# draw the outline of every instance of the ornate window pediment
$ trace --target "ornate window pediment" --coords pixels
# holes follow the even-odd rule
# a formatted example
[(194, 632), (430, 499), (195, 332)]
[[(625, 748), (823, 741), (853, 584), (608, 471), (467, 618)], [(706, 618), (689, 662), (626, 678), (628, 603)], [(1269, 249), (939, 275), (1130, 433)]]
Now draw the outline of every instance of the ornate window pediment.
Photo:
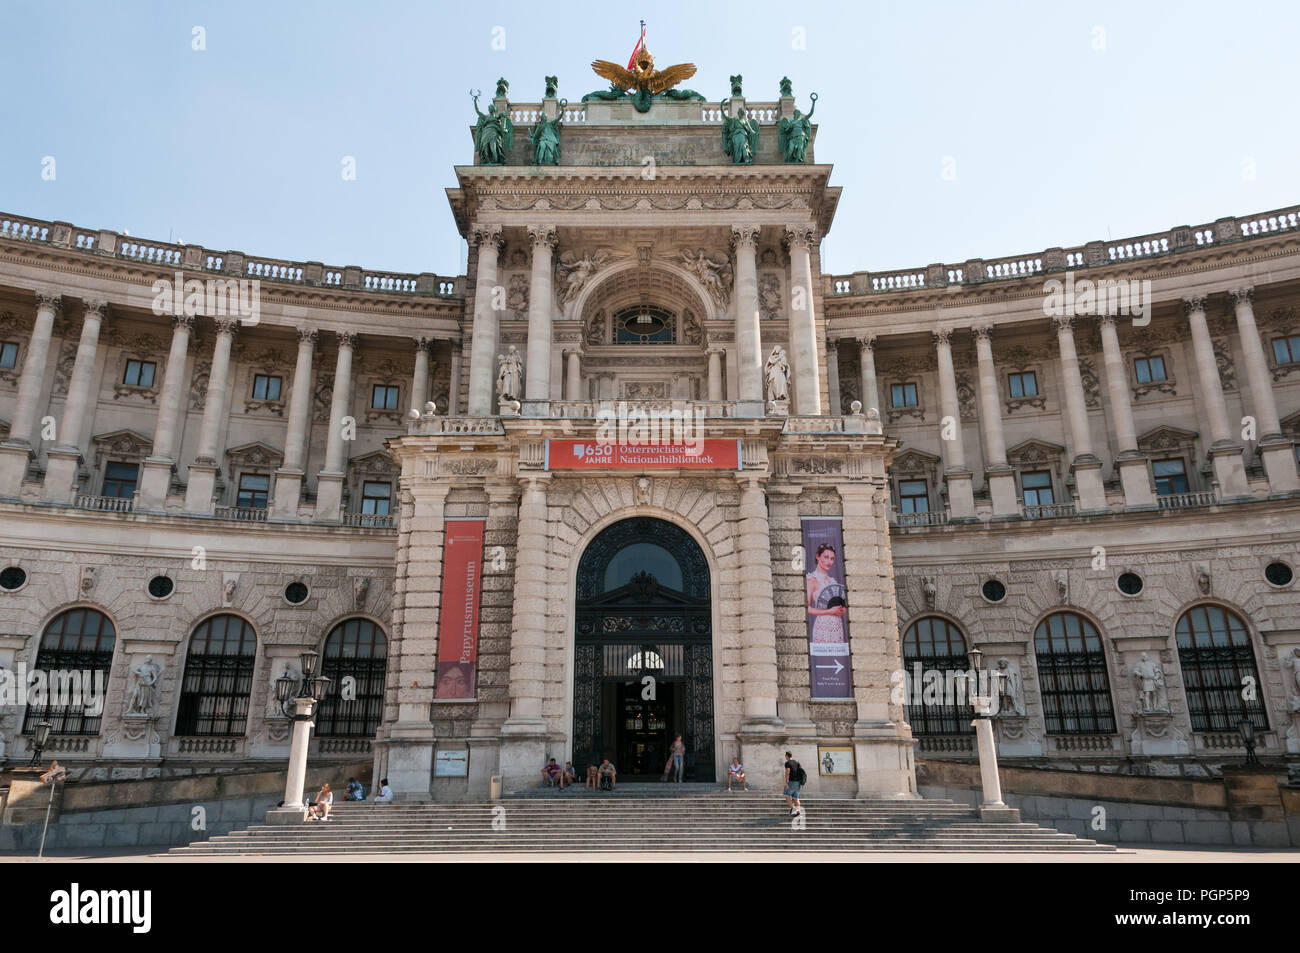
[(129, 429), (123, 429), (91, 437), (91, 443), (94, 448), (93, 465), (96, 470), (100, 469), (106, 456), (118, 461), (138, 464), (152, 453), (152, 439)]
[(1186, 430), (1169, 425), (1161, 425), (1148, 431), (1137, 438), (1138, 448), (1146, 453), (1157, 453), (1180, 452), (1191, 453), (1199, 436), (1197, 432)]
[(902, 477), (931, 475), (941, 463), (941, 457), (915, 448), (910, 448), (896, 455), (890, 466), (890, 470), (893, 475)]
[(280, 467), (283, 462), (283, 453), (276, 448), (261, 442), (252, 442), (236, 447), (227, 449), (225, 455), (228, 462), (227, 470), (230, 478), (234, 482), (237, 472), (247, 469), (272, 470)]
[[(1287, 436), (1300, 441), (1300, 410), (1295, 412), (1281, 419), (1280, 423), (1282, 433)], [(7, 425), (0, 421), (0, 430), (7, 431)]]
[(1010, 465), (1017, 468), (1037, 468), (1048, 467), (1058, 470), (1060, 461), (1065, 452), (1064, 446), (1034, 438), (1031, 438), (1007, 449), (1007, 460)]

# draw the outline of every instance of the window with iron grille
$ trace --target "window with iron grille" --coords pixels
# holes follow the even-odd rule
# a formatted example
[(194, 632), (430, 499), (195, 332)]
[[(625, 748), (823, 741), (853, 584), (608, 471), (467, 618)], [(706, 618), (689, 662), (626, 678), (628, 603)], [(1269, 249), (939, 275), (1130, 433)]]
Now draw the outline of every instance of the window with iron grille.
[[(94, 696), (87, 698), (87, 689), (99, 685), (106, 689), (115, 646), (115, 629), (112, 622), (103, 613), (91, 608), (78, 608), (64, 612), (50, 622), (42, 636), (34, 668), (47, 674), (47, 680), (57, 677), (66, 684), (73, 672), (80, 681), (82, 701), (94, 701)], [(48, 705), (27, 705), (22, 731), (31, 734), (37, 722), (48, 721), (52, 726), (52, 735), (98, 735), (103, 715), (92, 716), (87, 713), (85, 704), (60, 706)]]
[[(331, 630), (325, 642), (321, 673), (332, 680), (327, 695), (321, 701), (316, 718), (316, 734), (321, 737), (373, 737), (382, 719), (386, 665), (386, 638), (382, 629), (367, 619), (356, 618), (346, 620)], [(342, 686), (345, 678), (354, 679), (353, 700), (343, 700)]]
[(17, 363), (18, 344), (14, 342), (4, 342), (0, 344), (0, 369), (12, 369), (16, 367)]
[(921, 513), (929, 511), (927, 480), (899, 480), (899, 508), (901, 513)]
[[(967, 672), (969, 668), (965, 639), (956, 625), (936, 616), (917, 619), (906, 630), (903, 641), (904, 649), (905, 676), (910, 686), (910, 704), (905, 706), (905, 716), (915, 735), (951, 735), (971, 732), (973, 715), (965, 677), (954, 682), (962, 700), (957, 704), (925, 704), (926, 672), (934, 671), (939, 684), (948, 685), (948, 672)], [(914, 677), (918, 663), (922, 672), (919, 680)], [(941, 702), (950, 700), (941, 693)], [(921, 696), (917, 697), (918, 686), (922, 688)]]
[(245, 733), (250, 700), (257, 643), (254, 628), (239, 616), (219, 615), (202, 622), (192, 633), (183, 676), (176, 730), (177, 736), (241, 736)]
[(1269, 730), (1267, 715), (1257, 691), (1249, 702), (1241, 696), (1244, 684), (1260, 685), (1260, 681), (1248, 631), (1242, 620), (1233, 613), (1219, 606), (1201, 605), (1189, 609), (1179, 620), (1176, 627), (1176, 640), (1191, 722), (1195, 731), (1237, 731), (1240, 720), (1247, 719), (1260, 731)]
[(1044, 619), (1036, 629), (1035, 645), (1040, 693), (1048, 734), (1114, 734), (1116, 729), (1104, 650), (1097, 630), (1088, 620), (1073, 612), (1058, 612)]

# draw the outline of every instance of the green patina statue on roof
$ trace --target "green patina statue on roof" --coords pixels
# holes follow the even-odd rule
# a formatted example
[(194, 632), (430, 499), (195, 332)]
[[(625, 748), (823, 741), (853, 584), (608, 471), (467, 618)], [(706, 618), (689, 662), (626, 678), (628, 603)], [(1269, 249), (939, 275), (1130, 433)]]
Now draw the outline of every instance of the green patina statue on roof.
[[(513, 145), (513, 125), (507, 109), (499, 112), (494, 102), (485, 115), (478, 107), (479, 92), (471, 91), (475, 110), (478, 117), (475, 129), (475, 144), (480, 163), (486, 165), (504, 165)], [(498, 84), (498, 91), (502, 90), (506, 84), (502, 79)]]
[(805, 163), (808, 146), (811, 138), (811, 119), (818, 97), (815, 92), (809, 95), (813, 105), (805, 116), (796, 107), (792, 117), (782, 117), (778, 124), (778, 147), (786, 163)]
[(738, 110), (737, 116), (729, 116), (730, 99), (726, 99), (720, 105), (724, 116), (722, 128), (723, 151), (732, 159), (733, 164), (752, 164), (758, 148), (759, 126), (757, 120), (747, 116), (746, 110), (742, 107)]
[(783, 77), (780, 81), (780, 97), (788, 97), (792, 96), (792, 81), (787, 77)]
[(560, 156), (560, 139), (561, 127), (568, 101), (561, 99), (558, 104), (559, 108), (555, 120), (548, 120), (543, 114), (530, 132), (529, 137), (534, 153), (534, 165), (557, 166)]
[(497, 84), (494, 98), (505, 98), (508, 94), (509, 83), (503, 78), (499, 78)]
[(558, 83), (558, 78), (555, 76), (545, 76), (545, 91), (544, 98), (555, 98), (557, 93)]

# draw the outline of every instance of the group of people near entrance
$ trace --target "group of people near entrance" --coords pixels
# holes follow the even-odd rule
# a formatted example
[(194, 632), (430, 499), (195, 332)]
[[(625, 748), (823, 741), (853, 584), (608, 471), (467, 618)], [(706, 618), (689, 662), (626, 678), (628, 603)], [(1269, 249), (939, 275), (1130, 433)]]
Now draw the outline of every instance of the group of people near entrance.
[[(799, 762), (787, 750), (783, 767), (783, 790), (790, 816), (799, 816), (802, 812), (799, 796), (805, 774)], [(586, 777), (586, 789), (614, 792), (616, 786), (617, 770), (607, 757), (598, 765), (588, 765)], [(555, 758), (551, 758), (541, 772), (544, 785), (562, 789), (577, 782), (577, 774), (572, 762), (566, 762), (562, 769)], [(686, 749), (681, 735), (677, 735), (670, 750), (670, 755), (661, 780), (668, 781), (671, 774), (676, 782), (681, 783)], [(745, 768), (737, 756), (733, 756), (727, 770), (727, 791), (731, 793), (734, 784), (740, 784), (745, 792), (749, 790)]]
[[(330, 811), (332, 807), (334, 796), (329, 783), (324, 783), (313, 800), (307, 803), (308, 819), (324, 821), (330, 820)], [(348, 779), (343, 801), (366, 801), (365, 787), (353, 776)], [(387, 778), (382, 778), (379, 791), (372, 799), (372, 803), (390, 803), (395, 799)]]

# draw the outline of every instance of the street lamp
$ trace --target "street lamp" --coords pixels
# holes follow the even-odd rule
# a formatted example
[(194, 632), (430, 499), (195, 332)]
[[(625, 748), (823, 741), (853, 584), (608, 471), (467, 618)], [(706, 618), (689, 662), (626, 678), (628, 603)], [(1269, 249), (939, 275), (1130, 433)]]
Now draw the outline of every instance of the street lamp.
[(1259, 761), (1255, 753), (1256, 741), (1254, 722), (1244, 716), (1238, 723), (1238, 731), (1246, 750), (1246, 764), (1254, 763), (1258, 765)]
[[(290, 757), (283, 805), (268, 814), (268, 823), (291, 823), (304, 821), (306, 814), (303, 799), (308, 750), (314, 708), (328, 693), (332, 680), (316, 674), (317, 651), (305, 651), (300, 654), (302, 677), (299, 681), (286, 672), (276, 681), (276, 696), (286, 717), (292, 718), (293, 722)], [(294, 685), (298, 684), (298, 692), (294, 694)]]
[(28, 767), (37, 767), (41, 754), (48, 743), (53, 725), (49, 722), (43, 720), (35, 725), (32, 739), (33, 755)]
[(992, 697), (979, 694), (979, 677), (983, 652), (973, 645), (967, 653), (968, 660), (976, 686), (971, 696), (977, 740), (977, 749), (980, 768), (983, 800), (979, 807), (981, 820), (995, 822), (1019, 822), (1019, 811), (1004, 804), (1002, 797), (991, 713)]

